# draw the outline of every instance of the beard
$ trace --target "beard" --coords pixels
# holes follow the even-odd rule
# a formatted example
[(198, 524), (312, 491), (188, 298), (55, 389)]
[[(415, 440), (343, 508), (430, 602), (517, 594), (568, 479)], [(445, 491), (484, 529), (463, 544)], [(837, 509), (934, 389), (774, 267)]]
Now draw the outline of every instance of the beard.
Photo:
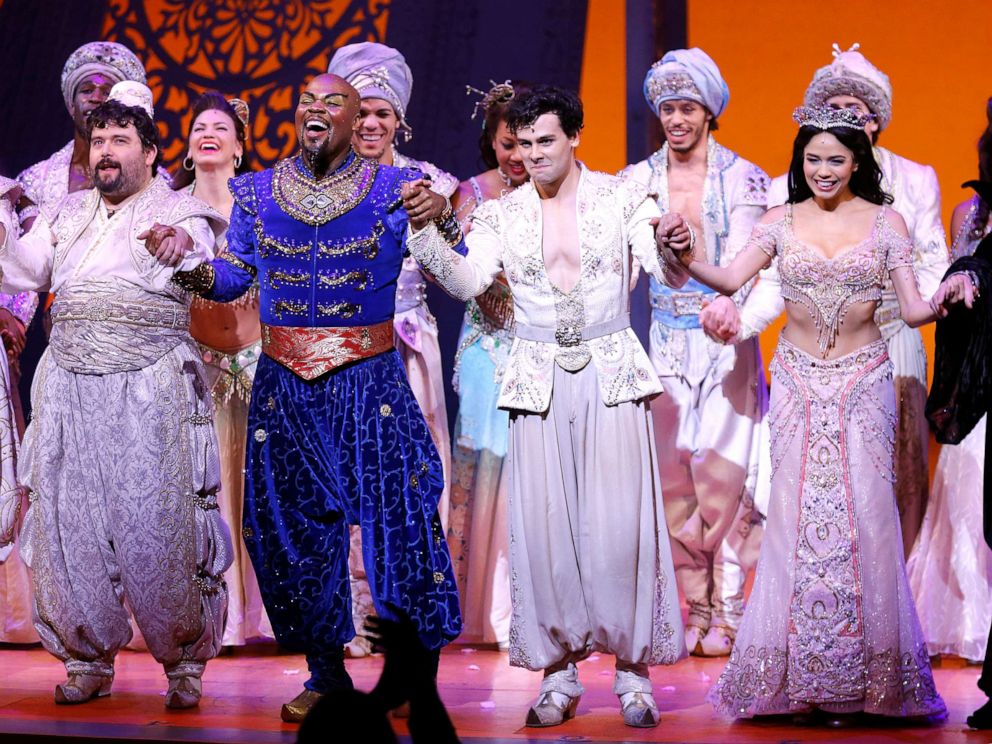
[[(102, 195), (125, 198), (139, 191), (144, 185), (147, 179), (147, 172), (143, 162), (139, 161), (127, 161), (123, 163), (109, 158), (103, 158), (94, 169), (94, 185)], [(112, 166), (113, 170), (100, 170), (107, 166)]]

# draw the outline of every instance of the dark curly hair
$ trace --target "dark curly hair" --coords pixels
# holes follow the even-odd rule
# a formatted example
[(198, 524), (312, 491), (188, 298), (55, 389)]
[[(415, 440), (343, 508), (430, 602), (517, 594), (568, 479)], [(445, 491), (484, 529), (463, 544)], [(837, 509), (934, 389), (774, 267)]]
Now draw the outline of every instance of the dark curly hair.
[(548, 85), (539, 85), (523, 95), (517, 96), (511, 101), (506, 116), (506, 122), (510, 132), (515, 133), (524, 127), (532, 125), (542, 114), (553, 113), (558, 117), (563, 132), (570, 138), (579, 133), (583, 127), (583, 109), (581, 101), (574, 92), (560, 87)]
[(156, 156), (152, 166), (152, 176), (156, 175), (162, 163), (162, 157), (157, 127), (154, 122), (144, 109), (134, 106), (128, 106), (115, 100), (108, 100), (91, 111), (87, 118), (87, 139), (91, 141), (93, 129), (103, 129), (109, 126), (115, 126), (125, 128), (129, 125), (133, 125), (138, 135), (143, 151), (148, 151), (155, 147)]
[[(219, 92), (215, 90), (207, 90), (194, 103), (191, 117), (186, 134), (186, 142), (190, 140), (192, 128), (200, 114), (208, 110), (217, 110), (229, 116), (233, 122), (235, 129), (235, 135), (244, 148), (244, 155), (240, 163), (235, 169), (235, 174), (240, 175), (251, 170), (246, 143), (247, 137), (246, 127), (228, 100)], [(181, 168), (173, 180), (173, 189), (178, 190), (189, 186), (195, 178), (195, 171), (191, 171)]]
[(484, 110), (483, 128), (479, 140), (479, 147), (481, 159), (487, 168), (492, 169), (499, 167), (493, 141), (500, 122), (505, 121), (512, 101), (532, 90), (532, 86), (527, 82), (514, 80), (509, 83), (513, 90), (514, 98), (504, 103), (494, 103)]
[(802, 126), (796, 135), (788, 177), (789, 203), (798, 203), (814, 196), (806, 180), (804, 172), (804, 149), (816, 135), (826, 132), (834, 136), (843, 146), (852, 151), (854, 163), (858, 167), (852, 173), (849, 185), (850, 190), (857, 196), (877, 205), (893, 203), (893, 197), (881, 188), (882, 174), (872, 152), (872, 143), (864, 129), (840, 126), (824, 130), (813, 126)]

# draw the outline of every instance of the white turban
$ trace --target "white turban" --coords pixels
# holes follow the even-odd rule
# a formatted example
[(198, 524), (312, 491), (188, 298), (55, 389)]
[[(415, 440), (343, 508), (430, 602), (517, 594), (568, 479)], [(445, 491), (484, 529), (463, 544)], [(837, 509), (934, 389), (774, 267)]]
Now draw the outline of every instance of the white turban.
[(724, 111), (729, 100), (729, 90), (716, 64), (705, 52), (698, 48), (669, 51), (649, 69), (644, 82), (644, 94), (648, 104), (656, 115), (661, 102), (678, 99), (695, 101), (703, 105), (716, 119)]
[(834, 62), (817, 70), (804, 96), (804, 106), (821, 106), (826, 104), (827, 99), (839, 95), (848, 95), (861, 100), (876, 117), (880, 131), (888, 125), (892, 116), (892, 88), (888, 77), (868, 61), (859, 50), (860, 45), (856, 43), (848, 51), (841, 51), (837, 43), (833, 45)]
[(329, 63), (328, 72), (342, 77), (357, 90), (361, 99), (380, 98), (389, 101), (401, 122), (405, 122), (405, 114), (410, 99), (413, 81), (411, 71), (402, 54), (397, 50), (383, 44), (372, 42), (359, 42), (338, 48)]
[(72, 53), (64, 65), (61, 77), (61, 87), (66, 107), (71, 110), (73, 98), (80, 82), (86, 77), (97, 72), (102, 73), (116, 83), (127, 80), (138, 82), (143, 84), (147, 82), (144, 67), (135, 55), (126, 47), (114, 42), (98, 41), (86, 44)]

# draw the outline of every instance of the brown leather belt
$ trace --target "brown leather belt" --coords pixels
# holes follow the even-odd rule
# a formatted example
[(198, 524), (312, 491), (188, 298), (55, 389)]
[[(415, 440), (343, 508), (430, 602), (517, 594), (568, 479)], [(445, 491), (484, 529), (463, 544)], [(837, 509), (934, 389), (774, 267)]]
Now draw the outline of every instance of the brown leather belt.
[(336, 327), (299, 327), (262, 325), (262, 348), (264, 353), (304, 379), (311, 380), (346, 364), (383, 353), (394, 347), (392, 319), (372, 326)]

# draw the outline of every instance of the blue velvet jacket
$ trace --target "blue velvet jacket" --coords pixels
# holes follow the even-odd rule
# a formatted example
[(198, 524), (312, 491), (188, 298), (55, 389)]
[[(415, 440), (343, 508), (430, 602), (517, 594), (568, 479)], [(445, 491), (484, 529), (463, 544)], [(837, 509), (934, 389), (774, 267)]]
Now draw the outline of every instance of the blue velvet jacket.
[(200, 293), (209, 300), (229, 301), (245, 293), (253, 281), (252, 270), (256, 270), (260, 289), (260, 320), (267, 325), (304, 327), (373, 325), (393, 318), (396, 284), (405, 251), (407, 216), (401, 204), (400, 185), (420, 177), (419, 171), (386, 166), (352, 154), (338, 170), (315, 182), (299, 156), (280, 161), (274, 168), (238, 176), (229, 182), (235, 200), (228, 235), (228, 253), (213, 261), (214, 279), (211, 289)]

